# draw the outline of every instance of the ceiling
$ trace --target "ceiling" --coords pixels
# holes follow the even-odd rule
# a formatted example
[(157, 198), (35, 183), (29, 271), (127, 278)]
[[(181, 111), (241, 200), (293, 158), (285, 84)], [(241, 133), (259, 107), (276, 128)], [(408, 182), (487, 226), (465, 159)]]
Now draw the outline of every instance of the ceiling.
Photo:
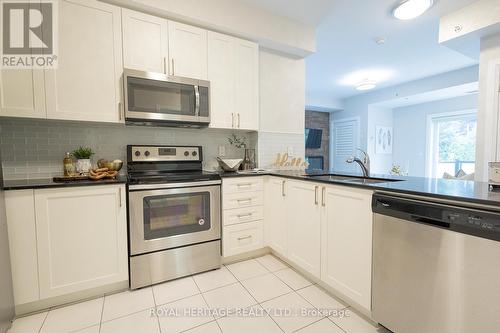
[[(474, 2), (474, 0), (437, 0), (436, 4), (424, 15), (412, 21), (398, 21), (391, 16), (391, 10), (401, 0), (240, 0), (305, 23), (317, 26), (317, 52), (306, 59), (306, 84), (307, 104), (314, 106), (330, 106), (326, 104), (360, 94), (352, 85), (341, 84), (343, 79), (359, 71), (387, 71), (390, 77), (376, 85), (378, 89), (403, 83), (477, 64), (477, 61), (438, 44), (439, 17)], [(381, 46), (374, 42), (377, 37), (382, 37), (387, 41)]]

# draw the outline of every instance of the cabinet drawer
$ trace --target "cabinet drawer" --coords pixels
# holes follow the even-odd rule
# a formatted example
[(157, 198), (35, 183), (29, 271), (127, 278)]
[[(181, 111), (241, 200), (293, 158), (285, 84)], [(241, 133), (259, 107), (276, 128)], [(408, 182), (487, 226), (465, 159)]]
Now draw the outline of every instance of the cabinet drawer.
[(249, 207), (258, 206), (263, 204), (263, 192), (245, 192), (241, 193), (236, 193), (223, 195), (223, 210), (230, 209)]
[(254, 221), (263, 219), (263, 206), (256, 206), (252, 207), (239, 208), (228, 210), (224, 210), (223, 215), (223, 225), (227, 226), (228, 225), (238, 224), (241, 223)]
[(223, 256), (226, 257), (236, 255), (242, 253), (259, 249), (263, 247), (263, 226), (262, 221), (254, 221), (256, 222), (251, 222), (226, 226), (223, 229)]
[(223, 184), (222, 186), (224, 194), (236, 193), (249, 192), (259, 191), (263, 191), (263, 177), (241, 177), (234, 179), (227, 179), (223, 180)]

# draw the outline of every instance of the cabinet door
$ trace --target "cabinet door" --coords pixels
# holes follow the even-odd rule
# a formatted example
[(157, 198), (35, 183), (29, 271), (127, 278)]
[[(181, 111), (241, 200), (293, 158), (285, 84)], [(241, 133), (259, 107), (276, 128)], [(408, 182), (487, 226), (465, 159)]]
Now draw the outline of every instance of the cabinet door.
[(325, 198), (325, 205), (322, 218), (322, 256), (321, 279), (335, 289), (339, 291), (359, 304), (369, 311), (371, 310), (371, 280), (372, 258), (372, 218), (371, 202), (372, 192), (364, 190), (334, 186), (326, 186), (324, 190)]
[(259, 66), (258, 59), (259, 55), (258, 44), (239, 39), (235, 39), (234, 49), (235, 59), (235, 80), (234, 82), (235, 86), (234, 91), (235, 101), (235, 105), (237, 112), (237, 127), (241, 129), (250, 130), (259, 130), (259, 115), (258, 78)]
[(286, 191), (286, 205), (288, 229), (288, 258), (302, 268), (317, 277), (320, 278), (320, 222), (321, 218), (320, 199), (320, 186), (312, 183), (293, 181), (289, 181)]
[(122, 9), (123, 41), (123, 51), (124, 67), (132, 69), (162, 73), (167, 73), (168, 69), (168, 21), (164, 19), (126, 9)]
[(287, 182), (284, 178), (270, 177), (265, 181), (264, 192), (265, 199), (264, 210), (264, 239), (267, 245), (280, 254), (285, 257), (287, 257), (288, 246), (287, 245), (287, 231), (288, 227), (287, 218), (287, 213), (285, 205), (285, 199)]
[(0, 116), (39, 118), (46, 118), (44, 89), (43, 74), (43, 70), (36, 70), (24, 69), (22, 70), (12, 69), (0, 71)]
[(208, 75), (207, 64), (207, 30), (175, 22), (169, 21), (168, 25), (169, 43), (170, 73), (171, 75), (207, 80)]
[(233, 38), (229, 36), (213, 32), (208, 32), (208, 78), (210, 82), (211, 112), (211, 118), (210, 127), (219, 128), (234, 128), (234, 115), (235, 111), (234, 106), (235, 87), (234, 82), (235, 75)]
[(58, 5), (59, 13), (59, 40), (58, 69), (45, 71), (47, 114), (49, 119), (62, 119), (107, 122), (123, 122), (121, 106), (121, 86), (120, 82), (123, 69), (122, 62), (121, 19), (120, 8), (98, 1), (90, 0), (61, 0)]
[(71, 188), (35, 190), (35, 198), (40, 294), (41, 298), (52, 297), (89, 289), (128, 280), (127, 228), (125, 194), (125, 187), (121, 185), (107, 185), (105, 186), (91, 186), (83, 188)]
[(39, 300), (38, 269), (37, 259), (36, 236), (35, 211), (33, 190), (17, 190), (13, 191), (5, 191), (5, 197), (6, 213), (12, 274), (15, 304), (19, 305), (32, 302)]

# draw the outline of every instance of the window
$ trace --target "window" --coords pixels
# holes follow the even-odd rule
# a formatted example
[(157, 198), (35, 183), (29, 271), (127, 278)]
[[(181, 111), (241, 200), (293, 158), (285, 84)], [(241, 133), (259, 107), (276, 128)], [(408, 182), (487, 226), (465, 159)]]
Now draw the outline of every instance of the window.
[(430, 139), (428, 150), (428, 165), (427, 176), (438, 178), (442, 178), (446, 172), (452, 176), (460, 176), (459, 172), (462, 171), (466, 174), (470, 174), (475, 172), (475, 155), (476, 139), (477, 115), (475, 111), (463, 111), (429, 116), (428, 134)]

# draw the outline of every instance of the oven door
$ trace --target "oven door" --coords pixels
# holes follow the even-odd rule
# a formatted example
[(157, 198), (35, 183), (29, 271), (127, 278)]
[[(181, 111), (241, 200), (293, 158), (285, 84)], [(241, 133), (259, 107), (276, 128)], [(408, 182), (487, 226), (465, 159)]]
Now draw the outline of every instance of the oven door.
[(129, 186), (129, 218), (130, 254), (134, 255), (172, 248), (219, 239), (221, 234), (220, 199), (220, 185), (170, 188), (162, 189), (136, 189), (142, 186), (137, 184), (135, 191), (133, 186)]
[(209, 102), (209, 82), (186, 78), (169, 76), (159, 73), (144, 72), (126, 69), (124, 72), (125, 100), (125, 116), (127, 121), (152, 121), (200, 123), (210, 123)]

